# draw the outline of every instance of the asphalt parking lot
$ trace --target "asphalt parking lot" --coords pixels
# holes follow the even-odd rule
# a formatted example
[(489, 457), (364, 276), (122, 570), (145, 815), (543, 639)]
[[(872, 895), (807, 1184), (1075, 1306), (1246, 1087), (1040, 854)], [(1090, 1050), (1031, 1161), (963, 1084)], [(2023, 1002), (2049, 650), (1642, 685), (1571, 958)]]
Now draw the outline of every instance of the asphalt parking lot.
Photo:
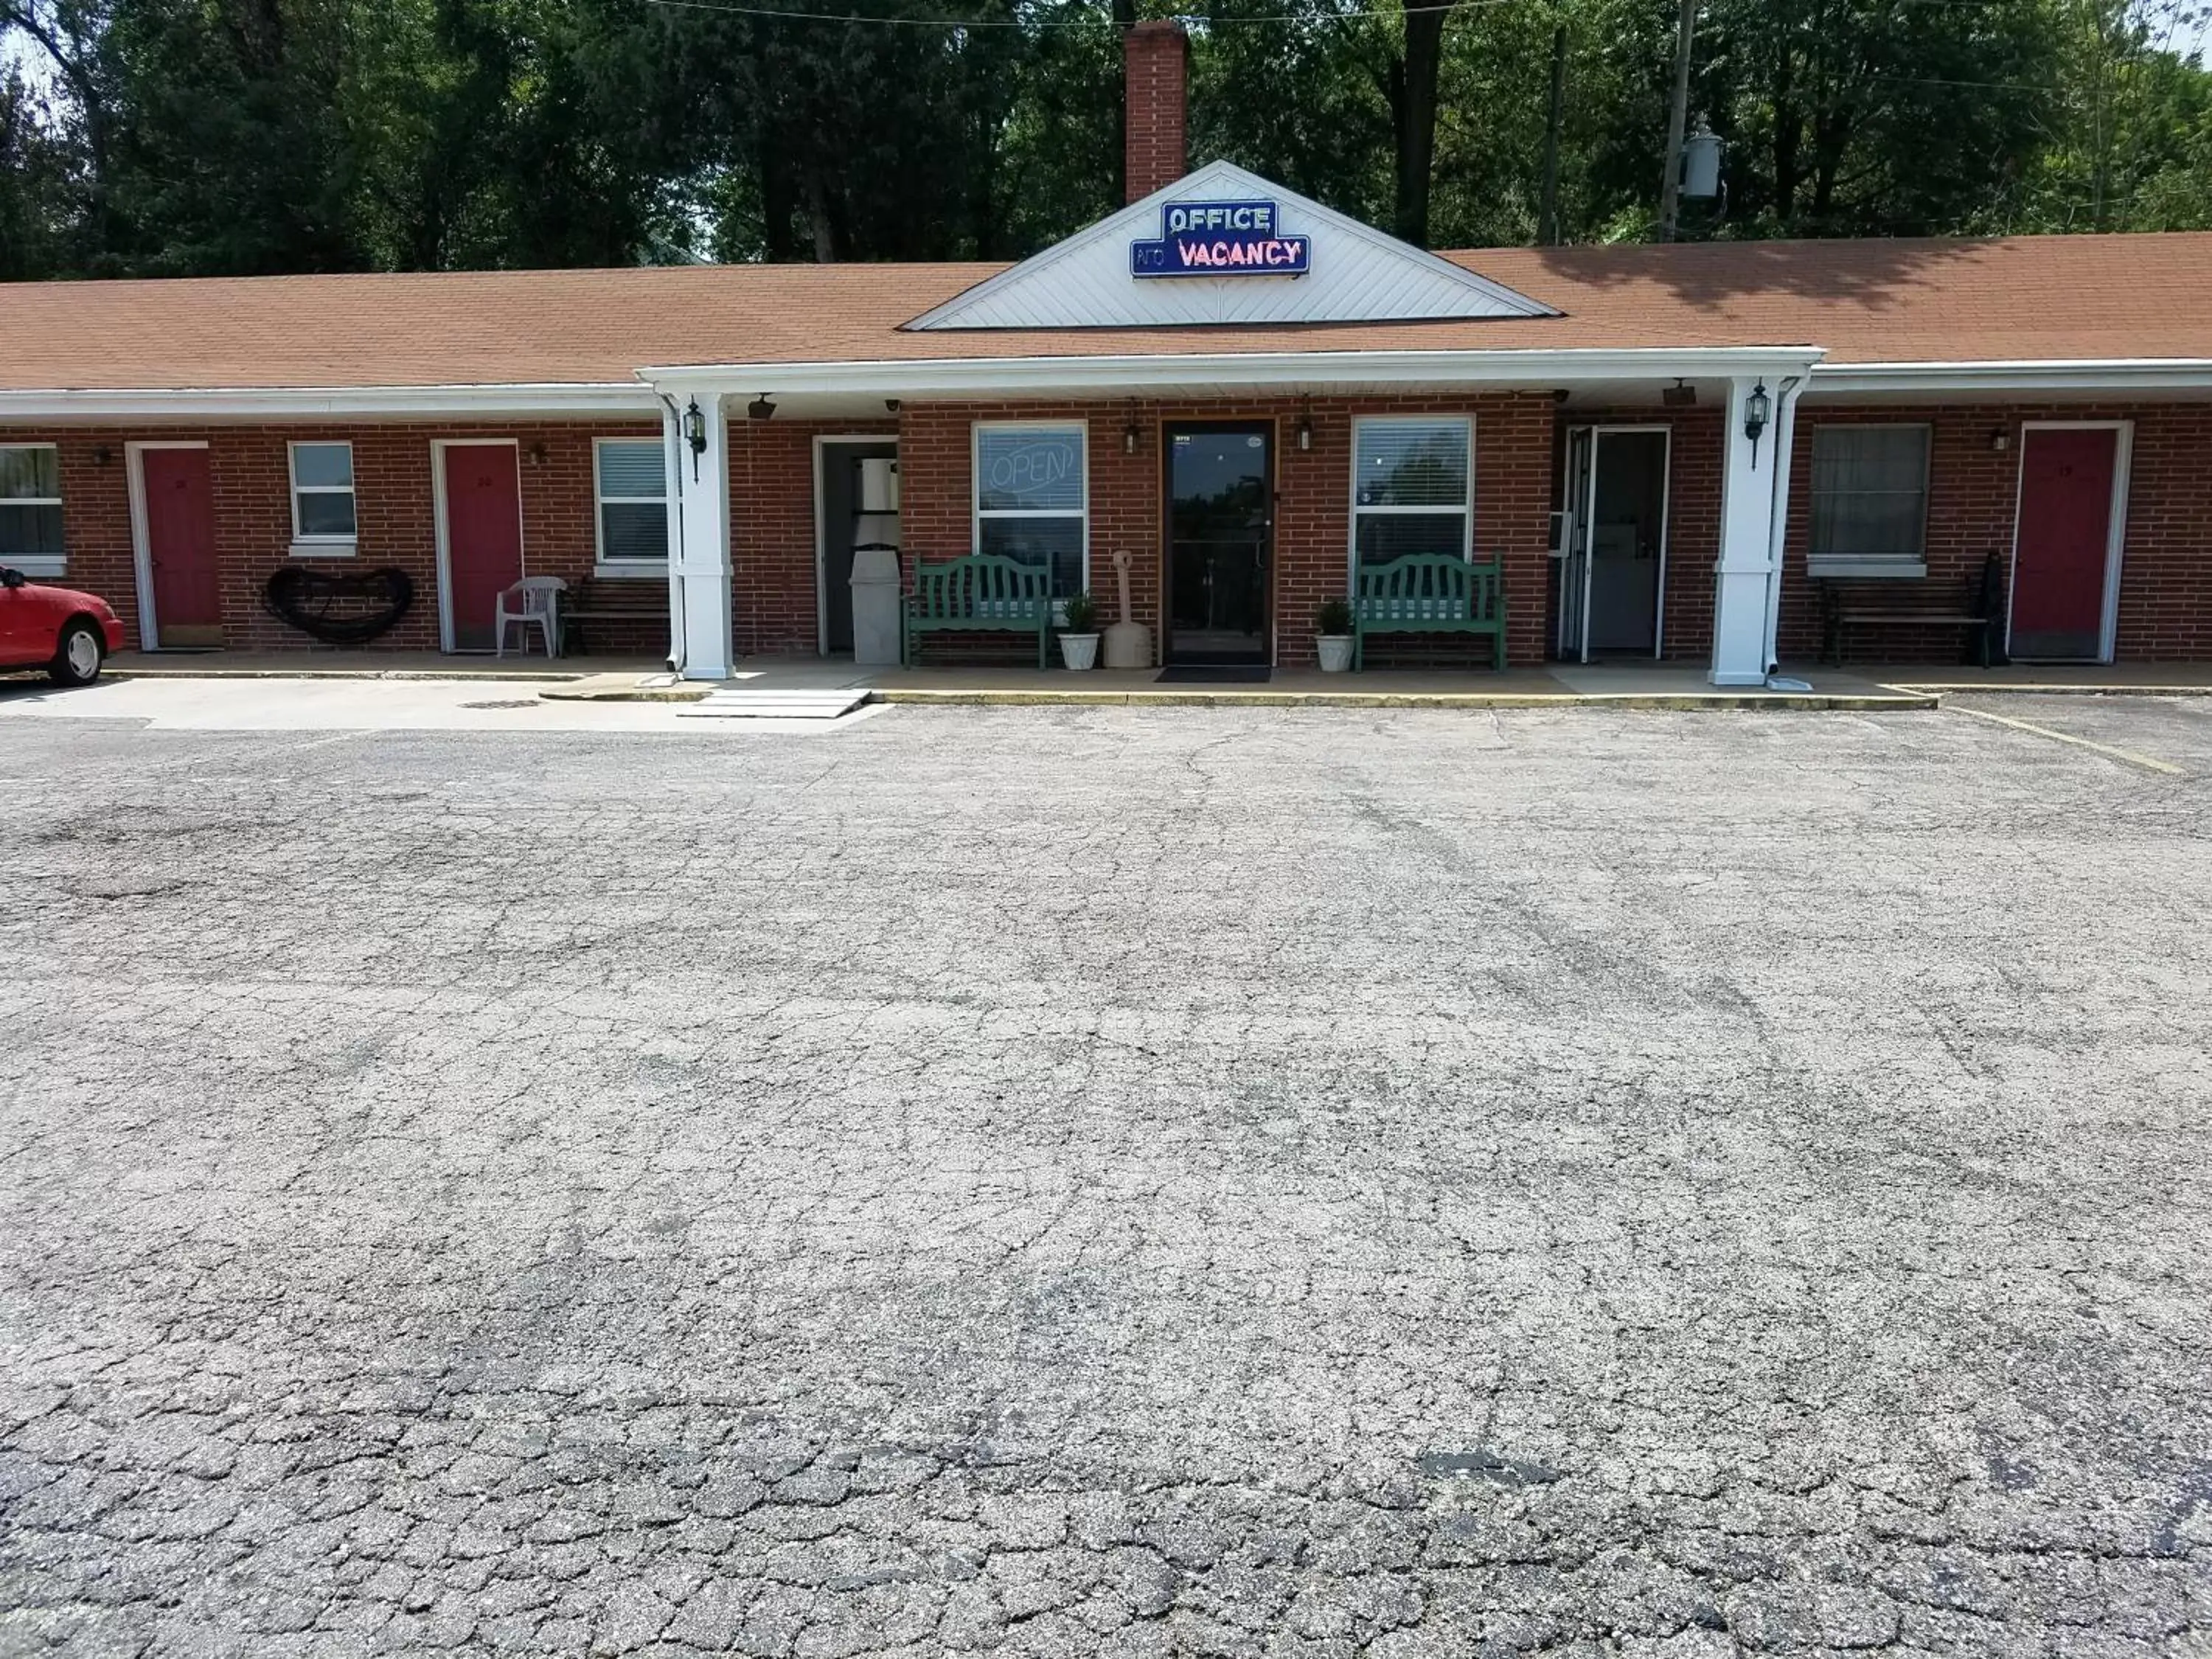
[(1854, 1651), (2201, 1659), (2212, 1628), (2212, 700), (1995, 698), (1894, 714), (903, 708), (830, 731), (163, 727), (0, 690), (0, 1653), (1066, 1654), (1719, 1656)]

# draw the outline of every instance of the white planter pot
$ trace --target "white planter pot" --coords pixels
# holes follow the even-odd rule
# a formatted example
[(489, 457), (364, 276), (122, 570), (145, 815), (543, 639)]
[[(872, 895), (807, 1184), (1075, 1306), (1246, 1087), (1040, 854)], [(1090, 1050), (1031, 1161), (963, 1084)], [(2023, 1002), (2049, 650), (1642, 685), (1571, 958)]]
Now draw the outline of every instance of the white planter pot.
[(1091, 670), (1096, 667), (1101, 636), (1097, 633), (1077, 634), (1061, 633), (1058, 637), (1064, 664), (1069, 670)]
[(1350, 635), (1318, 635), (1317, 640), (1320, 668), (1325, 672), (1346, 672), (1351, 666), (1354, 641)]

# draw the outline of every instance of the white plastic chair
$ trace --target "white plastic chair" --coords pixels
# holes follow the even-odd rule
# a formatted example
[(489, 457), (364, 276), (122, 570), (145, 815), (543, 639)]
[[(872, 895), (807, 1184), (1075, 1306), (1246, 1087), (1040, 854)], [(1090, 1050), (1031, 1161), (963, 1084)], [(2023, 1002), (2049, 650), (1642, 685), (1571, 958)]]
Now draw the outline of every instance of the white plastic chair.
[(496, 637), (495, 655), (503, 657), (508, 627), (520, 623), (524, 629), (520, 649), (526, 656), (528, 651), (527, 628), (533, 623), (539, 628), (549, 659), (560, 656), (559, 595), (566, 590), (566, 580), (554, 576), (526, 576), (507, 588), (497, 597), (495, 611)]

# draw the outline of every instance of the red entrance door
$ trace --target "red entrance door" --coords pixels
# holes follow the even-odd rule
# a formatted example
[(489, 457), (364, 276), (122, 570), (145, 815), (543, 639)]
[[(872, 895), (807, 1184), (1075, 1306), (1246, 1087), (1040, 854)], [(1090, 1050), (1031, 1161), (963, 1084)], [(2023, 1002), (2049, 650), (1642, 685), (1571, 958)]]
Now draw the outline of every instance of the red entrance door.
[(210, 452), (205, 448), (148, 448), (140, 452), (156, 643), (164, 647), (216, 646), (222, 642)]
[(442, 451), (447, 536), (447, 578), (453, 650), (487, 651), (494, 647), (497, 597), (522, 575), (522, 534), (516, 447), (504, 444), (450, 444)]
[(2010, 653), (2024, 658), (2094, 659), (2101, 656), (2113, 493), (2117, 480), (2119, 431), (2115, 428), (2030, 428), (2024, 431), (2009, 639)]

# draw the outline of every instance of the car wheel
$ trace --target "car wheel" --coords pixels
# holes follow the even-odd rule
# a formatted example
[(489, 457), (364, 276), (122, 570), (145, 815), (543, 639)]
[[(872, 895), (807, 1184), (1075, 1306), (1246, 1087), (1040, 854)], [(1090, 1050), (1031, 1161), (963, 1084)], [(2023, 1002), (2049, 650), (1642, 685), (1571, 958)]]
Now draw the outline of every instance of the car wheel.
[(48, 672), (57, 684), (71, 686), (88, 685), (99, 677), (104, 659), (104, 644), (96, 628), (91, 623), (81, 620), (70, 624), (62, 634), (59, 647)]

